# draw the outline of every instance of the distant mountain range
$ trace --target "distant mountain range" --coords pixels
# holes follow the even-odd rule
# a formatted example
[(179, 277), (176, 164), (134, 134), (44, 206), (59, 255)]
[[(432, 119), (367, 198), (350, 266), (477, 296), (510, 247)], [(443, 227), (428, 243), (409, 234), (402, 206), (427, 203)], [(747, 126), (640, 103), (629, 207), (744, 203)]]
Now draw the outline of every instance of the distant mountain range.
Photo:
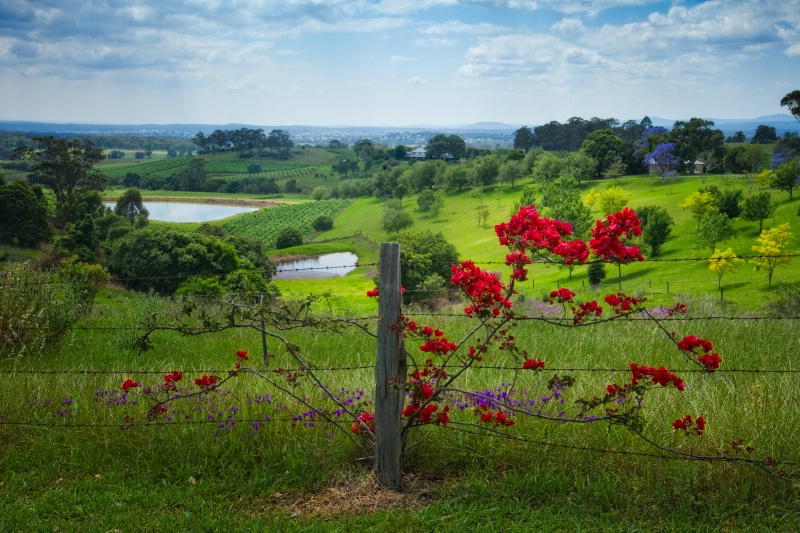
[[(225, 124), (136, 124), (132, 125), (57, 123), (0, 120), (0, 131), (11, 131), (40, 134), (49, 134), (159, 136), (190, 138), (200, 131), (208, 134), (217, 129), (262, 128), (267, 132), (273, 129), (283, 129), (299, 140), (305, 138), (326, 138), (379, 137), (403, 132), (407, 134), (413, 132), (444, 132), (449, 133), (468, 132), (474, 135), (485, 133), (496, 140), (511, 134), (524, 124), (510, 124), (499, 122), (482, 122), (454, 125), (366, 126), (343, 125), (339, 126), (307, 126), (303, 125), (281, 126), (261, 126), (235, 123)], [(710, 118), (727, 137), (741, 130), (748, 138), (752, 136), (760, 124), (775, 127), (777, 134), (782, 135), (786, 132), (800, 132), (800, 123), (790, 114), (773, 114), (750, 119), (718, 119)], [(671, 128), (677, 120), (657, 117), (650, 117), (654, 125)], [(533, 129), (538, 124), (528, 124)]]

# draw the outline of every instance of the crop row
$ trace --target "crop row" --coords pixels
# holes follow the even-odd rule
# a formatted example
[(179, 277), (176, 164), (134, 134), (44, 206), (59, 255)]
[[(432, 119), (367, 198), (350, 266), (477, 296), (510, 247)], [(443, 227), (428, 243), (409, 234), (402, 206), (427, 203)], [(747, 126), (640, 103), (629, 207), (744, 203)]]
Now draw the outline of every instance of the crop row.
[(302, 163), (284, 162), (278, 162), (258, 160), (241, 160), (219, 159), (210, 159), (205, 166), (206, 171), (213, 174), (224, 173), (247, 173), (250, 166), (257, 165), (261, 167), (263, 172), (290, 170), (300, 168), (306, 165)]
[(144, 177), (154, 176), (166, 179), (189, 164), (190, 158), (184, 157), (180, 157), (144, 162), (109, 166), (102, 168), (102, 173), (110, 178), (122, 178), (128, 173), (134, 173)]
[[(273, 178), (277, 181), (278, 180), (294, 178), (310, 175), (318, 171), (320, 169), (316, 166), (307, 167), (279, 170), (269, 170), (258, 173), (246, 174), (247, 177), (258, 177)], [(234, 181), (245, 176), (228, 176), (229, 179)]]
[(312, 222), (320, 215), (324, 215), (334, 218), (350, 204), (349, 200), (332, 200), (328, 200), (298, 204), (287, 204), (264, 208), (252, 213), (248, 213), (235, 218), (224, 224), (224, 228), (231, 232), (262, 240), (268, 247), (273, 248), (278, 234), (287, 227), (293, 227), (298, 229), (305, 235), (313, 232)]

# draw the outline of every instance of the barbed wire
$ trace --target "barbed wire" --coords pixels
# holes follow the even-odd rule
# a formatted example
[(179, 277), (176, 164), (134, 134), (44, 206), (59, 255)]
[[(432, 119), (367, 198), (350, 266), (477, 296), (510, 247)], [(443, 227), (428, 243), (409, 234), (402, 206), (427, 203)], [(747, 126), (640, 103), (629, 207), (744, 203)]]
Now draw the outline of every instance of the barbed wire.
[[(17, 374), (28, 375), (121, 375), (125, 376), (142, 375), (163, 375), (171, 373), (175, 369), (165, 370), (94, 370), (82, 369), (48, 370), (0, 369), (0, 375), (13, 375)], [(772, 369), (720, 368), (711, 373), (707, 370), (699, 368), (672, 369), (673, 373), (721, 374), (731, 373), (746, 374), (800, 374), (800, 369)], [(376, 368), (374, 363), (359, 365), (345, 365), (333, 367), (317, 366), (295, 367), (268, 369), (269, 373), (278, 370), (282, 372), (323, 371), (339, 371), (370, 370)], [(623, 373), (630, 372), (630, 368), (565, 366), (555, 367), (547, 367), (545, 372), (575, 372), (598, 373)], [(520, 371), (519, 366), (474, 364), (470, 367), (475, 371), (486, 370)], [(224, 375), (234, 370), (229, 369), (186, 369), (185, 373), (210, 374)], [(242, 368), (237, 371), (242, 373)]]

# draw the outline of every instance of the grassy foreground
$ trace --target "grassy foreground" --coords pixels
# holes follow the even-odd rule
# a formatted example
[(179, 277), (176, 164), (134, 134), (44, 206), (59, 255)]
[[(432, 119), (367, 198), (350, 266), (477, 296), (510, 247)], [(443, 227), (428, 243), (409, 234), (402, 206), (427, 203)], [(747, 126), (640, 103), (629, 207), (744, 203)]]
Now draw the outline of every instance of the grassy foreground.
[[(39, 356), (0, 361), (0, 530), (129, 531), (181, 530), (396, 531), (666, 530), (793, 531), (800, 525), (800, 486), (797, 479), (772, 478), (738, 465), (698, 463), (634, 455), (658, 451), (620, 427), (550, 424), (521, 416), (504, 434), (525, 440), (505, 439), (470, 425), (425, 429), (405, 461), (406, 485), (400, 494), (379, 490), (359, 447), (344, 434), (317, 420), (296, 417), (305, 409), (257, 377), (243, 373), (216, 392), (183, 401), (156, 423), (146, 423), (144, 385), (160, 383), (163, 374), (182, 368), (187, 388), (195, 377), (231, 368), (236, 349), (249, 350), (253, 367), (260, 368), (260, 336), (249, 329), (202, 337), (183, 337), (167, 332), (157, 334), (154, 350), (138, 354), (130, 348), (136, 324), (151, 313), (161, 314), (175, 305), (168, 301), (109, 291), (102, 296), (88, 322)], [(710, 376), (686, 372), (687, 391), (657, 390), (649, 397), (646, 433), (676, 449), (715, 454), (740, 437), (755, 449), (754, 456), (799, 461), (796, 430), (800, 423), (798, 374), (720, 373)], [(548, 372), (520, 374), (515, 385), (520, 395), (538, 396), (551, 372), (570, 372), (578, 378), (575, 395), (593, 394), (621, 376), (630, 360), (684, 370), (690, 367), (661, 332), (648, 322), (618, 321), (591, 328), (562, 328), (537, 322), (521, 322), (515, 333), (533, 355), (546, 360)], [(701, 320), (717, 312), (711, 300), (690, 302), (691, 321), (672, 320), (666, 325), (682, 334), (692, 333), (712, 339), (729, 369), (793, 370), (798, 344), (795, 321)], [(332, 390), (364, 391), (362, 401), (370, 401), (374, 384), (373, 369), (346, 369), (375, 362), (375, 339), (354, 330), (344, 334), (287, 332), (317, 366), (336, 369), (319, 373)], [(466, 390), (485, 390), (515, 378), (500, 351), (464, 378)], [(677, 436), (669, 422), (687, 412), (703, 414), (710, 422), (704, 437)], [(422, 316), (417, 320), (433, 323), (458, 338), (471, 326), (465, 318)], [(292, 365), (278, 344), (270, 340), (270, 369)], [(120, 383), (131, 377), (142, 384), (121, 401)], [(453, 421), (469, 424), (474, 419), (469, 409), (454, 410)], [(317, 393), (302, 379), (294, 392), (313, 399)]]

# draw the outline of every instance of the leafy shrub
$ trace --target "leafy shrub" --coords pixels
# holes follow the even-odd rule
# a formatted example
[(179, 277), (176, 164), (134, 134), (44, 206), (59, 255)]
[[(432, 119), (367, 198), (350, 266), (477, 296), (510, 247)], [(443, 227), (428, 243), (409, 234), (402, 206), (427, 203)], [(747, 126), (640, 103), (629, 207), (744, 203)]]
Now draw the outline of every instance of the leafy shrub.
[(303, 243), (303, 235), (296, 227), (286, 227), (278, 235), (276, 241), (276, 249), (282, 249), (302, 245)]
[(324, 215), (320, 215), (313, 221), (312, 225), (315, 230), (320, 232), (329, 230), (333, 228), (334, 223), (331, 217)]
[(98, 265), (90, 265), (67, 260), (60, 268), (48, 271), (37, 270), (26, 263), (11, 264), (0, 276), (0, 352), (4, 355), (20, 355), (40, 350), (46, 343), (59, 339), (84, 314), (91, 310), (99, 286), (110, 279), (108, 272)]
[(779, 318), (800, 318), (800, 287), (782, 284), (777, 287), (775, 291), (777, 298), (766, 305), (768, 315)]
[(589, 264), (587, 273), (589, 282), (591, 286), (599, 286), (606, 276), (605, 264), (601, 262), (597, 262)]

